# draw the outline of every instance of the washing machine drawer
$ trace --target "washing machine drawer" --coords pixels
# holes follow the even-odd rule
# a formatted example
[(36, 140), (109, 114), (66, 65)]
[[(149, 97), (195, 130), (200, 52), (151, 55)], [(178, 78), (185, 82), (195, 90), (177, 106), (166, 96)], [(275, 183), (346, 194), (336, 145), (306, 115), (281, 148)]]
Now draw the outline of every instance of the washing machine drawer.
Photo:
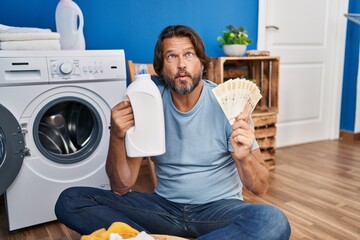
[(24, 138), (21, 127), (16, 119), (10, 111), (4, 106), (0, 104), (0, 169), (0, 195), (4, 193), (14, 180), (18, 174), (22, 165), (24, 156), (25, 148)]

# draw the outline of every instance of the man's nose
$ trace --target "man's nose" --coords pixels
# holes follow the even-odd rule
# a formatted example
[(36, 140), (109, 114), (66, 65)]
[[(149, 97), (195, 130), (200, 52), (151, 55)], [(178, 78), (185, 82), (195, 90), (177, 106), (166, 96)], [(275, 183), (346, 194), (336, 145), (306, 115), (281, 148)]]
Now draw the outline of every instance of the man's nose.
[(178, 68), (181, 69), (185, 69), (186, 67), (186, 60), (184, 56), (179, 56), (178, 59)]

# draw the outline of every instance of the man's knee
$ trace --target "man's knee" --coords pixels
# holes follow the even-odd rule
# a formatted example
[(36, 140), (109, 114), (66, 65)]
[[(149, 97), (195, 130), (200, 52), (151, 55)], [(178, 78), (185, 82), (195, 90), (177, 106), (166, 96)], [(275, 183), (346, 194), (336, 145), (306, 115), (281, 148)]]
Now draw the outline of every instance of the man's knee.
[(291, 232), (291, 228), (287, 218), (283, 212), (279, 209), (278, 208), (271, 205), (263, 205), (264, 211), (264, 224), (268, 226), (264, 227), (266, 230), (267, 239), (289, 239), (290, 237)]
[(72, 204), (76, 203), (78, 201), (73, 199), (76, 199), (78, 197), (79, 193), (78, 189), (77, 187), (73, 187), (71, 188), (65, 189), (59, 196), (56, 202), (55, 207), (55, 214), (58, 220), (59, 219), (60, 219), (69, 212), (73, 208)]

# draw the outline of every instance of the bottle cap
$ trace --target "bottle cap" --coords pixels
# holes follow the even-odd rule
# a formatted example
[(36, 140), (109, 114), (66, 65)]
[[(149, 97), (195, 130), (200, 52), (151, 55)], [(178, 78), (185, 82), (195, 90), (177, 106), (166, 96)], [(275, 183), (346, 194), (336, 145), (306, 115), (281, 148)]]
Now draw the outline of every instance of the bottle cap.
[(146, 64), (137, 64), (136, 67), (136, 73), (137, 75), (142, 74), (147, 74), (148, 72), (148, 70)]

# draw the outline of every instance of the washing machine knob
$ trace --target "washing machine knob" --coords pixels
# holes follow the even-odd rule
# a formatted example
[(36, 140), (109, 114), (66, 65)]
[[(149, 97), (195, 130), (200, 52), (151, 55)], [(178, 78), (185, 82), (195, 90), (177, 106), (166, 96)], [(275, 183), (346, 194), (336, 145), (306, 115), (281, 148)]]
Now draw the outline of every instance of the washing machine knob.
[(70, 74), (72, 72), (73, 68), (72, 64), (68, 63), (63, 63), (60, 65), (60, 69), (61, 73), (66, 74)]

